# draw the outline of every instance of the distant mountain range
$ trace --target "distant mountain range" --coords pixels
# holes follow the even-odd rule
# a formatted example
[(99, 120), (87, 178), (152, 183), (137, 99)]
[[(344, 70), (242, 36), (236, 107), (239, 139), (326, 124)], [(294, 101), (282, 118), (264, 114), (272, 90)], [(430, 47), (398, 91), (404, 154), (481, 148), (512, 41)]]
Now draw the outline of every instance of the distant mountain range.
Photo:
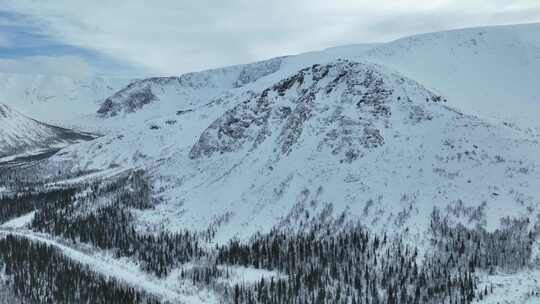
[(32, 118), (51, 123), (74, 123), (83, 115), (92, 114), (103, 100), (129, 83), (129, 79), (99, 77), (78, 79), (62, 76), (18, 74), (0, 72), (0, 102), (7, 105)]
[(0, 104), (0, 158), (8, 156), (12, 156), (20, 154), (32, 155), (50, 151), (52, 150), (57, 151), (64, 147), (84, 141), (94, 140), (97, 136), (87, 133), (79, 132), (46, 124), (30, 118), (3, 104)]

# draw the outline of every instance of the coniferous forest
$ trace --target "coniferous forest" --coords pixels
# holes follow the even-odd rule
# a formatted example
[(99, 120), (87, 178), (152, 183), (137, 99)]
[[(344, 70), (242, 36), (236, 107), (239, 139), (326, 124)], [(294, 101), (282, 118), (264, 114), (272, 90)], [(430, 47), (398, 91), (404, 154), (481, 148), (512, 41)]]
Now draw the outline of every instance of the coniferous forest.
[[(181, 277), (197, 286), (216, 289), (224, 303), (245, 304), (267, 303), (316, 304), (332, 303), (355, 304), (401, 304), (470, 303), (492, 293), (494, 286), (478, 288), (477, 272), (516, 271), (526, 266), (531, 254), (531, 246), (540, 229), (528, 230), (528, 219), (508, 221), (503, 229), (488, 232), (480, 228), (471, 229), (461, 225), (451, 225), (438, 209), (433, 210), (431, 222), (431, 251), (420, 254), (418, 249), (399, 236), (373, 233), (359, 222), (336, 230), (321, 224), (299, 232), (277, 229), (265, 234), (259, 234), (246, 241), (232, 240), (225, 245), (215, 246), (212, 242), (213, 232), (186, 231), (173, 233), (165, 231), (142, 232), (136, 227), (135, 211), (153, 208), (158, 202), (153, 199), (150, 180), (143, 171), (130, 171), (110, 178), (62, 186), (49, 180), (41, 183), (8, 174), (10, 180), (18, 179), (17, 186), (0, 197), (0, 220), (4, 222), (33, 211), (35, 215), (28, 227), (35, 232), (60, 237), (74, 244), (81, 243), (113, 252), (115, 256), (135, 260), (142, 270), (159, 278), (165, 278), (175, 269), (181, 269)], [(94, 272), (87, 266), (72, 260), (55, 247), (31, 239), (6, 233), (0, 239), (0, 264), (12, 293), (28, 303), (160, 303), (160, 298)], [(228, 268), (235, 266), (275, 271), (280, 277), (261, 280), (253, 284), (241, 283), (230, 285), (218, 283), (229, 276)]]
[(0, 262), (6, 276), (10, 278), (15, 294), (25, 299), (30, 303), (149, 303), (159, 303), (158, 300), (122, 283), (106, 278), (95, 273), (86, 266), (81, 265), (66, 258), (59, 250), (44, 244), (35, 243), (30, 240), (9, 235), (0, 240)]

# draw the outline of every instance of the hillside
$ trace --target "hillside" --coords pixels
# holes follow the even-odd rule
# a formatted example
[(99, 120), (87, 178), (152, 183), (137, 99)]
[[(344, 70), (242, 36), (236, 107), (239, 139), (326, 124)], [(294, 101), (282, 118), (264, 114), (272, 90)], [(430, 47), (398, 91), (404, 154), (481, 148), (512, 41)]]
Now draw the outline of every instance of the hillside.
[(46, 151), (57, 150), (72, 144), (95, 139), (94, 135), (75, 131), (54, 126), (39, 122), (25, 116), (4, 104), (0, 104), (0, 158), (22, 154), (32, 155), (41, 153)]
[[(142, 167), (149, 166), (163, 191), (158, 194), (165, 202), (143, 216), (140, 220), (156, 224), (165, 221), (171, 230), (183, 228), (206, 229), (216, 219), (226, 217), (228, 222), (220, 229), (224, 241), (235, 235), (247, 236), (260, 229), (267, 230), (298, 215), (300, 209), (314, 216), (331, 210), (334, 218), (343, 213), (352, 220), (359, 216), (374, 228), (391, 231), (410, 230), (421, 234), (429, 225), (429, 215), (435, 205), (451, 214), (455, 209), (457, 219), (473, 226), (477, 224), (491, 230), (497, 227), (507, 204), (514, 201), (513, 216), (525, 216), (531, 208), (536, 211), (536, 188), (539, 145), (519, 132), (501, 125), (492, 125), (474, 116), (463, 114), (448, 106), (443, 97), (434, 94), (416, 82), (380, 66), (346, 61), (338, 61), (329, 64), (310, 67), (267, 87), (249, 91), (233, 90), (211, 102), (187, 112), (172, 113), (158, 118), (150, 118), (136, 125), (145, 110), (109, 122), (130, 121), (131, 115), (138, 118), (129, 129), (122, 127), (121, 136), (113, 135), (66, 150), (65, 154), (53, 161), (65, 161), (79, 170), (104, 169), (113, 166)], [(475, 218), (475, 210), (481, 210), (482, 216)]]
[(517, 123), (525, 128), (529, 127), (540, 128), (536, 116), (540, 111), (540, 90), (537, 83), (540, 66), (540, 24), (517, 25), (475, 28), (433, 33), (405, 38), (381, 45), (368, 51), (362, 57), (394, 69), (422, 83), (440, 94), (447, 96), (451, 104), (470, 114), (480, 115), (484, 118)]
[[(249, 212), (236, 225), (257, 222), (259, 228), (272, 227), (292, 207), (291, 202), (297, 200), (298, 193), (290, 194), (279, 189), (301, 175), (304, 181), (293, 187), (294, 191), (302, 189), (314, 194), (313, 176), (331, 176), (318, 170), (333, 172), (341, 177), (328, 177), (328, 182), (338, 183), (341, 192), (327, 190), (323, 200), (345, 211), (356, 200), (361, 207), (366, 202), (379, 200), (385, 206), (409, 197), (422, 197), (420, 205), (428, 207), (417, 218), (426, 218), (434, 204), (457, 204), (469, 211), (490, 201), (502, 203), (506, 199), (521, 201), (525, 196), (532, 205), (537, 194), (528, 185), (525, 189), (517, 176), (503, 172), (514, 171), (533, 173), (538, 161), (536, 155), (538, 132), (529, 116), (537, 112), (535, 98), (540, 93), (531, 76), (537, 68), (535, 48), (537, 43), (534, 33), (540, 31), (537, 24), (468, 29), (421, 35), (377, 45), (356, 45), (273, 59), (256, 63), (165, 78), (153, 78), (133, 83), (106, 100), (99, 110), (102, 124), (122, 134), (121, 139), (115, 138), (107, 141), (111, 145), (87, 144), (91, 151), (97, 146), (110, 150), (106, 153), (91, 152), (77, 167), (94, 169), (105, 168), (111, 164), (130, 167), (151, 164), (158, 176), (167, 175), (166, 201), (194, 202), (194, 206), (185, 207), (185, 212), (196, 214), (188, 221), (200, 228), (236, 208), (239, 200), (249, 205), (253, 201), (280, 201), (252, 183), (249, 189), (236, 185), (237, 178), (229, 178), (203, 186), (214, 176), (228, 176), (236, 171), (241, 176), (254, 174), (252, 181), (268, 176), (259, 183), (283, 194), (283, 205), (265, 214), (259, 207), (255, 208), (267, 224), (262, 224)], [(344, 165), (353, 177), (360, 171), (373, 178), (361, 183), (365, 193), (359, 194), (357, 187), (344, 191), (343, 181), (353, 178), (329, 164), (325, 170), (322, 165), (328, 156), (341, 150), (340, 160), (345, 162), (366, 153), (357, 147), (341, 148), (309, 157), (308, 151), (321, 150), (321, 137), (328, 137), (325, 124), (310, 126), (315, 134), (305, 143), (320, 142), (317, 146), (304, 147), (303, 158), (296, 159), (284, 167), (293, 169), (268, 171), (272, 159), (281, 159), (278, 152), (286, 148), (278, 146), (256, 153), (257, 157), (241, 171), (251, 154), (225, 154), (250, 144), (235, 137), (247, 133), (251, 140), (263, 131), (235, 129), (231, 126), (219, 127), (219, 123), (249, 124), (244, 117), (251, 119), (254, 114), (245, 114), (241, 117), (231, 116), (241, 104), (246, 106), (276, 84), (297, 74), (299, 70), (312, 65), (333, 62), (337, 58), (348, 58), (353, 61), (378, 62), (377, 70), (382, 74), (404, 79), (404, 84), (396, 86), (408, 91), (407, 82), (416, 82), (432, 98), (450, 113), (458, 113), (466, 123), (456, 124), (451, 114), (443, 115), (444, 119), (427, 122), (429, 133), (424, 128), (410, 129), (407, 123), (386, 126), (397, 134), (381, 137), (395, 139), (394, 145), (375, 150), (378, 156), (357, 168), (352, 165)], [(215, 215), (199, 215), (198, 206), (209, 206), (226, 196), (231, 207), (213, 208)], [(502, 216), (496, 208), (488, 208), (493, 215), (485, 216), (485, 220), (493, 230)], [(344, 113), (348, 123), (362, 125), (364, 117), (349, 117), (351, 110), (334, 110), (329, 106), (329, 112)], [(281, 130), (283, 138), (289, 132), (296, 136), (304, 130), (287, 130), (286, 126), (276, 125), (267, 129)], [(308, 169), (310, 160), (316, 162), (314, 173), (298, 173)], [(476, 180), (486, 192), (468, 190)], [(216, 185), (223, 185), (209, 192), (217, 194), (209, 199), (206, 192)], [(339, 141), (361, 141), (363, 137), (358, 135), (353, 139), (335, 139)], [(401, 188), (388, 185), (396, 178), (400, 180)], [(196, 189), (187, 188), (187, 180), (195, 180)], [(514, 100), (505, 108), (499, 103), (510, 98)], [(363, 133), (362, 129), (346, 129), (342, 132)], [(427, 97), (410, 98), (414, 105)], [(336, 115), (322, 120), (331, 121), (342, 117)], [(494, 67), (509, 73), (492, 73)], [(204, 192), (199, 198), (194, 194), (199, 188)], [(215, 150), (227, 160), (216, 159)], [(480, 167), (468, 173), (473, 163)], [(156, 160), (167, 164), (163, 170)], [(404, 135), (412, 143), (400, 141)], [(418, 153), (424, 160), (413, 160)], [(474, 172), (488, 172), (488, 177)], [(170, 219), (173, 228), (178, 220)], [(518, 169), (520, 162), (529, 164)], [(339, 98), (356, 99), (354, 95)], [(449, 193), (448, 187), (453, 187), (457, 190)], [(451, 153), (448, 149), (464, 149)], [(168, 210), (172, 216), (179, 211)], [(232, 195), (228, 189), (238, 189)], [(295, 110), (288, 105), (286, 112)], [(507, 121), (501, 114), (511, 116)], [(399, 100), (407, 100), (405, 93)], [(533, 126), (530, 130), (519, 126)], [(350, 214), (359, 214), (361, 208)], [(419, 179), (405, 178), (416, 175)], [(188, 168), (196, 167), (192, 174)], [(524, 63), (516, 66), (516, 60)], [(394, 85), (386, 90), (395, 90)], [(191, 160), (184, 160), (190, 154)]]

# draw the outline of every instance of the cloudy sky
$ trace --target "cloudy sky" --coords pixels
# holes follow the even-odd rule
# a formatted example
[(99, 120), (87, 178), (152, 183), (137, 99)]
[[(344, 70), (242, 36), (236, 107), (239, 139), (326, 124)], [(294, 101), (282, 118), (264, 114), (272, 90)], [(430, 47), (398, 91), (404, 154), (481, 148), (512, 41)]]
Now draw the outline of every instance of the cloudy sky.
[(500, 24), (540, 22), (540, 1), (536, 0), (296, 0), (190, 0), (91, 0), (0, 0), (0, 72), (59, 74), (82, 77), (99, 74), (120, 76), (167, 75), (254, 61), (282, 55), (292, 54), (345, 44), (386, 41), (412, 34), (456, 28)]

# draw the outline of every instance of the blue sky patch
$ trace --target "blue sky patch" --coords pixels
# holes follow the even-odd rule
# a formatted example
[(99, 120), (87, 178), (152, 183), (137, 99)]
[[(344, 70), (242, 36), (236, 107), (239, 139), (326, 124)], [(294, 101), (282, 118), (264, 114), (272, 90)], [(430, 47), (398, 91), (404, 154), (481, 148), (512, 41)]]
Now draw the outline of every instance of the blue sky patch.
[[(80, 58), (89, 64), (99, 75), (130, 76), (140, 75), (144, 72), (133, 66), (92, 50), (70, 45), (52, 38), (43, 33), (42, 28), (46, 25), (40, 24), (25, 16), (20, 14), (4, 11), (0, 11), (0, 59), (22, 60), (29, 57), (43, 56), (52, 57), (72, 56)], [(0, 72), (2, 72), (2, 67), (0, 64)], [(43, 71), (37, 71), (36, 72), (43, 73)]]

